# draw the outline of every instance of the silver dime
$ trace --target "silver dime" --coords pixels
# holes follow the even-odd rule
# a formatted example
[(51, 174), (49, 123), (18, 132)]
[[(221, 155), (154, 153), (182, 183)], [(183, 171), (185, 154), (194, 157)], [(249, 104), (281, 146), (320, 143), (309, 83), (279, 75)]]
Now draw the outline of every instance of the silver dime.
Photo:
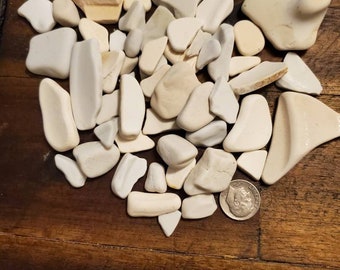
[(222, 209), (225, 214), (229, 217), (235, 220), (246, 220), (252, 217), (256, 214), (259, 209), (261, 199), (260, 194), (256, 187), (251, 183), (245, 180), (239, 179), (230, 182), (230, 184), (228, 188), (220, 193), (219, 201)]

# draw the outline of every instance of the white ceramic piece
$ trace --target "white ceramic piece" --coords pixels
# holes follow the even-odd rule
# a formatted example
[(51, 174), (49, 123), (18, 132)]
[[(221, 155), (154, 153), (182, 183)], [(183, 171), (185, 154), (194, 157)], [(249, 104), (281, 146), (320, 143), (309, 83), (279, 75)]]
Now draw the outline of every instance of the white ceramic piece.
[(170, 237), (172, 235), (176, 228), (181, 218), (181, 214), (182, 215), (180, 211), (176, 210), (176, 211), (158, 216), (158, 221), (164, 233), (167, 237)]
[(141, 131), (142, 125), (144, 120), (145, 110), (145, 102), (142, 90), (138, 82), (134, 77), (130, 75), (125, 74), (121, 76), (120, 87), (120, 103), (119, 107), (120, 125), (119, 132), (120, 136), (124, 139), (134, 139), (138, 136)]
[(155, 39), (148, 42), (144, 45), (141, 55), (139, 58), (139, 67), (142, 72), (149, 76), (153, 74), (162, 56), (166, 46), (168, 39), (167, 37), (160, 37), (162, 38)]
[(168, 65), (168, 62), (165, 56), (163, 55), (165, 54), (163, 54), (160, 59), (158, 63), (157, 64), (156, 69), (155, 67), (155, 72), (163, 66), (166, 65)]
[(233, 155), (220, 149), (211, 148), (207, 148), (204, 152), (202, 156), (196, 165), (191, 171), (188, 176), (184, 184), (184, 190), (188, 195), (207, 194), (211, 193), (220, 192), (224, 190), (228, 187), (231, 180), (235, 172), (237, 167), (237, 163)]
[(259, 89), (281, 78), (286, 73), (288, 69), (286, 64), (282, 62), (273, 62), (265, 61), (251, 69), (240, 74), (229, 81), (229, 83), (234, 92), (239, 95), (244, 95)]
[(234, 45), (234, 35), (233, 26), (224, 23), (219, 26), (217, 32), (213, 36), (213, 38), (217, 39), (221, 46), (221, 52), (218, 58), (208, 64), (208, 72), (211, 78), (215, 81), (220, 77), (224, 76), (227, 81), (229, 80), (229, 67)]
[(220, 77), (215, 83), (209, 98), (211, 112), (225, 121), (230, 124), (235, 124), (239, 109), (239, 104), (237, 99), (233, 91), (228, 83), (224, 77)]
[(84, 174), (80, 169), (75, 161), (65, 156), (60, 154), (56, 154), (54, 158), (55, 164), (58, 169), (65, 175), (65, 177), (71, 186), (75, 188), (80, 188), (84, 186), (87, 178)]
[(23, 3), (18, 9), (17, 11), (19, 15), (27, 19), (28, 21), (35, 30), (40, 33), (44, 33), (49, 31), (53, 29), (56, 23), (53, 17), (53, 9), (52, 2), (47, 0), (28, 0)]
[(167, 185), (165, 175), (165, 171), (164, 167), (160, 164), (156, 162), (154, 162), (149, 165), (149, 167), (144, 187), (146, 191), (150, 192), (165, 193), (167, 189)]
[(111, 93), (115, 90), (120, 72), (122, 68), (125, 59), (125, 55), (123, 51), (109, 51), (111, 52), (106, 52), (102, 53), (102, 64), (103, 70), (106, 69), (105, 73), (103, 75), (103, 91), (106, 93)]
[(147, 98), (151, 98), (156, 86), (163, 77), (168, 70), (170, 69), (170, 65), (166, 65), (168, 64), (162, 66), (151, 75), (151, 76), (144, 79), (140, 82), (140, 85), (143, 91), (144, 96)]
[(103, 26), (91, 20), (86, 18), (82, 18), (79, 23), (79, 30), (84, 40), (94, 39), (93, 38), (98, 40), (100, 49), (100, 52), (105, 52), (109, 50), (109, 37), (108, 30)]
[(119, 90), (115, 90), (117, 91), (114, 91), (110, 94), (106, 94), (102, 96), (102, 102), (100, 110), (97, 116), (96, 123), (99, 125), (107, 121), (116, 116), (118, 116), (118, 112)]
[(235, 43), (238, 50), (241, 55), (246, 56), (252, 56), (257, 54), (261, 52), (265, 45), (265, 39), (260, 29), (252, 22), (248, 20), (239, 20), (234, 26)]
[(304, 50), (310, 48), (316, 41), (318, 30), (325, 15), (328, 7), (331, 1), (327, 0), (314, 1), (312, 0), (291, 0), (285, 1), (277, 0), (271, 1), (273, 0), (245, 0), (241, 8), (244, 14), (252, 20), (257, 25), (261, 28), (266, 37), (277, 50)]
[(213, 214), (217, 209), (217, 204), (216, 202), (213, 194), (201, 194), (193, 196), (184, 199), (182, 203), (181, 212), (182, 210), (182, 218), (187, 219), (199, 219), (207, 217), (213, 215)]
[(76, 7), (76, 6), (72, 0), (54, 0), (53, 3), (53, 17), (57, 23), (58, 23), (63, 26), (68, 27), (73, 27), (78, 26), (80, 19), (79, 13)]
[(136, 1), (141, 2), (145, 10), (145, 11), (149, 11), (151, 9), (152, 5), (152, 1), (150, 0), (123, 0), (123, 6), (124, 10), (129, 10), (133, 3), (134, 2)]
[(198, 56), (199, 53), (203, 45), (206, 41), (210, 40), (212, 36), (210, 33), (206, 32), (204, 32), (200, 29), (197, 33), (189, 47), (186, 51), (185, 54), (187, 57)]
[(68, 78), (70, 70), (70, 62), (73, 46), (76, 42), (77, 38), (76, 32), (71, 28), (64, 27), (58, 29), (34, 36), (30, 41), (28, 54), (25, 63), (28, 70), (33, 73), (50, 77), (62, 79)]
[(134, 70), (138, 63), (139, 59), (138, 57), (131, 58), (126, 56), (124, 60), (123, 65), (120, 72), (120, 75), (126, 74), (130, 74)]
[(213, 121), (207, 125), (200, 129), (194, 132), (187, 132), (185, 138), (189, 141), (196, 146), (211, 147), (219, 144), (222, 143), (225, 138), (227, 134), (227, 125), (225, 121), (221, 120), (215, 120), (217, 121)]
[(285, 57), (284, 60), (288, 68), (288, 72), (278, 80), (276, 82), (276, 86), (286, 89), (304, 93), (318, 95), (322, 92), (323, 88), (320, 82), (313, 72), (300, 57), (299, 55), (293, 52), (288, 52)]
[(218, 58), (221, 52), (221, 46), (218, 40), (214, 39), (210, 39), (203, 44), (201, 49), (199, 53), (196, 65), (196, 68), (199, 70), (203, 69), (205, 66), (217, 58)]
[(113, 144), (115, 139), (118, 132), (118, 118), (116, 117), (101, 124), (94, 129), (94, 132), (96, 136), (106, 148), (111, 148)]
[(131, 140), (132, 139), (125, 139), (120, 136), (121, 135), (116, 136), (115, 141), (121, 153), (132, 153), (139, 152), (147, 150), (152, 149), (155, 145), (154, 141), (149, 137), (141, 133), (139, 133), (139, 135), (135, 138)]
[(175, 51), (180, 52), (184, 52), (188, 47), (196, 35), (196, 34), (201, 27), (202, 27), (202, 23), (199, 19), (191, 17), (184, 17), (186, 18), (182, 18), (176, 19), (170, 22), (167, 29), (167, 35), (169, 39), (169, 42), (171, 46)]
[(166, 173), (166, 179), (167, 185), (171, 188), (179, 190), (182, 188), (185, 181), (187, 177), (196, 164), (196, 159), (193, 159), (189, 164), (182, 168), (180, 168), (168, 167)]
[(39, 101), (42, 114), (43, 126), (45, 138), (52, 148), (59, 152), (63, 152), (72, 149), (79, 144), (80, 139), (74, 120), (71, 107), (70, 97), (67, 91), (64, 89), (54, 81), (48, 78), (44, 78), (40, 83), (39, 88)]
[(70, 94), (73, 113), (76, 125), (79, 130), (87, 130), (95, 127), (97, 116), (101, 106), (102, 94), (102, 64), (98, 41), (94, 39), (90, 39), (76, 43), (73, 48), (70, 69)]
[(230, 152), (242, 152), (258, 150), (266, 146), (271, 137), (272, 131), (272, 124), (269, 106), (266, 99), (261, 95), (257, 94), (253, 94), (244, 97), (241, 104), (239, 115), (235, 124), (227, 136), (223, 143), (224, 150)]
[(173, 134), (163, 135), (158, 141), (157, 144), (157, 149), (156, 147), (158, 153), (162, 159), (168, 166), (176, 168), (182, 168), (188, 165), (195, 158), (198, 153), (197, 148), (188, 141), (180, 136)]
[(228, 16), (232, 12), (234, 5), (234, 0), (203, 0), (198, 6), (196, 12), (196, 17), (203, 22), (202, 30), (211, 33), (215, 33), (220, 25)]
[(279, 98), (278, 106), (276, 112), (272, 139), (262, 176), (262, 180), (267, 184), (271, 185), (278, 181), (306, 155), (316, 147), (328, 141), (340, 136), (340, 114), (329, 107), (317, 99), (306, 94), (291, 92), (284, 92)]
[(187, 102), (177, 117), (176, 122), (178, 126), (187, 131), (192, 132), (197, 130), (203, 127), (211, 122), (215, 118), (214, 114), (210, 112), (209, 97), (214, 86), (213, 82), (206, 82), (201, 84), (194, 89), (188, 99)]
[[(92, 3), (83, 5), (83, 10), (87, 18), (99, 23), (104, 24), (111, 24), (116, 23), (119, 19), (121, 14), (122, 8), (122, 2), (121, 0), (118, 4), (117, 1), (107, 0), (109, 1), (101, 1), (104, 3), (98, 3), (100, 4), (95, 3), (91, 4)], [(77, 2), (80, 0), (74, 0)]]
[(127, 212), (129, 216), (136, 217), (156, 217), (165, 214), (173, 212), (179, 209), (181, 205), (181, 201), (180, 197), (176, 194), (172, 193), (151, 193), (143, 192), (133, 191), (128, 195), (127, 202)]
[(253, 179), (258, 180), (260, 179), (263, 171), (264, 166), (267, 156), (267, 151), (265, 150), (254, 150), (256, 151), (245, 152), (241, 154), (237, 160), (237, 165), (239, 169), (240, 169), (252, 177)]
[(176, 123), (176, 120), (174, 119), (165, 120), (159, 117), (152, 109), (148, 108), (146, 111), (146, 117), (145, 122), (143, 128), (143, 134), (148, 135), (153, 135), (161, 133), (165, 131), (174, 130), (178, 130), (179, 128)]
[(127, 56), (132, 58), (137, 57), (141, 49), (142, 44), (143, 40), (143, 32), (141, 29), (137, 28), (132, 30), (131, 30), (127, 36), (124, 46), (124, 50)]
[(112, 51), (119, 51), (124, 50), (125, 40), (126, 42), (126, 37), (127, 37), (125, 33), (119, 30), (114, 30), (109, 36), (109, 50)]
[(165, 6), (173, 13), (176, 18), (189, 17), (193, 17), (195, 16), (197, 7), (199, 0), (188, 0), (184, 1), (180, 0), (160, 0), (160, 4)]
[(134, 29), (143, 27), (145, 23), (145, 10), (141, 1), (134, 1), (131, 6), (125, 14), (119, 19), (118, 26), (120, 30), (129, 32), (130, 31)]
[(154, 111), (161, 117), (165, 119), (170, 119), (176, 117), (184, 107), (190, 95), (194, 88), (200, 84), (193, 70), (189, 64), (185, 62), (180, 62), (175, 64), (168, 70), (160, 81), (157, 85), (153, 94), (151, 98), (151, 106)]
[(117, 147), (113, 145), (111, 148), (107, 149), (98, 141), (93, 141), (91, 142), (87, 142), (79, 145), (73, 149), (73, 154), (81, 170), (87, 177), (92, 178), (98, 177), (106, 173), (112, 169), (118, 162), (120, 157), (120, 153)]
[(168, 43), (164, 51), (164, 55), (168, 61), (172, 64), (175, 64), (179, 62), (187, 62), (194, 71), (194, 72), (198, 71), (196, 69), (197, 56), (189, 57), (186, 56), (186, 51), (184, 52), (178, 52), (174, 51)]
[(229, 75), (233, 77), (234, 76), (250, 69), (256, 66), (261, 63), (261, 58), (257, 56), (235, 56), (231, 58), (230, 63), (229, 71)]
[(147, 163), (146, 159), (140, 158), (130, 153), (126, 153), (122, 158), (119, 163), (117, 167), (111, 182), (111, 188), (112, 192), (120, 198), (124, 199), (128, 196), (136, 182), (143, 176), (145, 175), (147, 168)]

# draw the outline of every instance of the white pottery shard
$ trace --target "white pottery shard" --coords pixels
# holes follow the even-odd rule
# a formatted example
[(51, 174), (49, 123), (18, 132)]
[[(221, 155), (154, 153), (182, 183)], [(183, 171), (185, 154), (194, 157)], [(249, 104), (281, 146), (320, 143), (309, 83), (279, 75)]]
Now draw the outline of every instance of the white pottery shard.
[(239, 169), (240, 169), (252, 177), (253, 179), (258, 180), (260, 179), (263, 171), (264, 166), (267, 156), (267, 151), (265, 150), (256, 150), (254, 151), (246, 152), (242, 153), (238, 159), (237, 160), (237, 165)]
[(39, 33), (44, 33), (49, 31), (53, 29), (56, 23), (53, 16), (53, 6), (51, 1), (45, 0), (28, 0), (21, 5), (17, 11), (19, 15), (27, 19), (33, 28)]
[(315, 98), (305, 94), (292, 92), (285, 92), (280, 96), (275, 118), (273, 136), (269, 150), (267, 160), (263, 171), (262, 178), (265, 183), (270, 185), (275, 183), (280, 179), (302, 159), (306, 155), (316, 147), (321, 144), (340, 136), (340, 114), (333, 110), (323, 103)]
[(76, 43), (73, 48), (70, 69), (70, 93), (73, 113), (76, 125), (79, 130), (86, 130), (95, 128), (97, 116), (101, 106), (102, 94), (102, 64), (98, 41), (94, 39), (90, 39)]
[(115, 141), (116, 142), (121, 153), (132, 153), (139, 152), (147, 150), (152, 149), (155, 145), (154, 141), (149, 137), (141, 133), (139, 133), (139, 135), (135, 138), (131, 140), (132, 139), (126, 139), (122, 138), (119, 134), (116, 136)]
[(152, 5), (152, 1), (150, 0), (123, 0), (123, 6), (124, 10), (129, 10), (132, 5), (135, 1), (141, 2), (145, 10), (145, 11), (149, 11), (151, 9)]
[(167, 185), (171, 188), (178, 190), (182, 188), (185, 181), (187, 177), (196, 164), (196, 159), (193, 159), (189, 164), (182, 168), (180, 168), (168, 167), (166, 173), (166, 179)]
[(213, 215), (214, 213), (217, 209), (217, 205), (213, 194), (200, 194), (198, 195), (192, 196), (184, 199), (182, 203), (181, 212), (182, 210), (182, 218), (187, 219), (199, 219), (207, 217)]
[(117, 167), (111, 182), (111, 188), (112, 192), (120, 198), (124, 199), (128, 196), (136, 182), (143, 176), (145, 175), (147, 168), (147, 163), (146, 159), (140, 158), (130, 153), (126, 153), (122, 158), (119, 163)]
[(165, 175), (165, 171), (164, 167), (160, 164), (156, 162), (154, 162), (149, 165), (149, 167), (144, 187), (146, 191), (150, 192), (165, 193), (167, 189), (167, 185)]
[(118, 116), (118, 108), (119, 94), (119, 90), (116, 90), (110, 94), (106, 94), (102, 96), (102, 102), (100, 110), (97, 116), (97, 118), (96, 123), (99, 125), (107, 121), (116, 116)]
[(221, 46), (218, 40), (214, 39), (210, 39), (203, 44), (198, 56), (196, 66), (197, 69), (200, 70), (202, 69), (208, 64), (217, 58), (218, 58), (221, 52)]
[(129, 216), (134, 217), (156, 217), (165, 214), (173, 212), (179, 209), (181, 205), (181, 201), (180, 197), (176, 194), (172, 193), (148, 193), (144, 192), (132, 191), (129, 195), (127, 199), (127, 212)]
[(215, 83), (210, 95), (209, 98), (210, 109), (212, 113), (219, 117), (223, 120), (230, 124), (232, 124), (236, 122), (237, 115), (239, 110), (239, 104), (237, 99), (233, 91), (228, 83), (224, 77), (220, 77)]
[(193, 70), (194, 72), (198, 71), (196, 69), (197, 56), (194, 56), (190, 57), (186, 56), (186, 51), (184, 52), (177, 52), (172, 49), (168, 41), (168, 43), (164, 51), (164, 55), (168, 61), (172, 64), (175, 64), (179, 62), (187, 62), (189, 65)]
[(134, 70), (138, 63), (139, 59), (138, 57), (131, 58), (126, 56), (123, 63), (120, 73), (120, 75), (126, 74), (130, 74)]
[(79, 13), (76, 7), (76, 6), (72, 0), (54, 0), (53, 3), (53, 17), (57, 23), (58, 22), (61, 25), (67, 27), (73, 27), (78, 26), (80, 19)]
[(134, 77), (130, 75), (125, 74), (121, 76), (120, 87), (120, 104), (119, 108), (120, 124), (119, 133), (122, 138), (131, 140), (137, 137), (141, 131), (142, 125), (144, 120), (145, 110), (145, 102), (142, 90), (138, 82)]
[(119, 51), (124, 50), (125, 40), (126, 42), (126, 37), (127, 37), (125, 33), (119, 30), (116, 30), (112, 32), (109, 37), (109, 50), (112, 51)]
[(181, 218), (181, 214), (182, 215), (180, 211), (176, 210), (176, 211), (158, 216), (158, 221), (164, 233), (167, 237), (170, 237), (172, 235), (176, 228)]
[(147, 42), (144, 46), (141, 55), (139, 59), (139, 67), (142, 72), (149, 76), (153, 74), (157, 66), (157, 65), (161, 58), (165, 49), (168, 39), (167, 37), (160, 37), (162, 38), (155, 39)]
[(99, 44), (100, 52), (105, 52), (109, 50), (109, 34), (107, 29), (103, 26), (98, 23), (86, 18), (82, 18), (79, 23), (79, 30), (84, 40), (95, 39), (99, 42)]
[(178, 126), (187, 131), (192, 132), (197, 130), (203, 127), (211, 122), (215, 118), (214, 114), (210, 112), (209, 97), (213, 88), (214, 84), (211, 82), (205, 82), (195, 88), (189, 97), (187, 102), (177, 117), (176, 122)]
[(94, 132), (96, 136), (106, 148), (111, 148), (113, 144), (115, 139), (118, 132), (118, 117), (116, 117), (101, 124), (94, 129)]
[(327, 0), (314, 1), (312, 0), (291, 0), (285, 1), (277, 0), (271, 1), (273, 0), (245, 0), (241, 8), (244, 14), (252, 20), (257, 25), (261, 28), (266, 37), (277, 50), (304, 50), (309, 48), (315, 43), (319, 27), (326, 13), (328, 7), (331, 1)]
[(215, 33), (220, 25), (228, 16), (232, 12), (234, 5), (234, 0), (203, 0), (198, 6), (196, 12), (196, 17), (203, 22), (202, 30), (211, 33)]
[(111, 148), (107, 149), (98, 141), (94, 141), (92, 142), (87, 142), (79, 145), (73, 149), (73, 154), (81, 170), (87, 177), (92, 178), (98, 177), (106, 173), (112, 169), (117, 163), (120, 157), (120, 153), (117, 147), (113, 145)]
[(137, 28), (132, 30), (131, 30), (128, 34), (126, 38), (124, 46), (124, 50), (127, 56), (132, 58), (137, 57), (141, 49), (142, 44), (143, 40), (143, 32), (141, 29)]
[(219, 144), (222, 143), (225, 138), (227, 134), (227, 125), (225, 121), (221, 120), (215, 120), (217, 121), (213, 121), (207, 125), (200, 129), (194, 132), (187, 132), (185, 138), (189, 141), (196, 146), (211, 147)]
[(257, 56), (235, 56), (231, 58), (230, 63), (229, 75), (233, 77), (234, 76), (250, 69), (256, 66), (261, 63), (261, 58)]
[(185, 53), (187, 57), (198, 56), (199, 53), (204, 43), (211, 38), (212, 35), (210, 33), (204, 32), (201, 30), (199, 30), (193, 40), (188, 49), (187, 49)]
[(285, 74), (286, 74), (288, 69), (286, 64), (282, 62), (273, 62), (265, 61), (251, 69), (240, 74), (229, 81), (229, 83), (234, 92), (239, 95), (244, 95), (259, 89), (281, 78)]
[(162, 66), (157, 70), (150, 76), (144, 79), (140, 82), (140, 85), (146, 98), (151, 98), (156, 86), (163, 77), (168, 70), (169, 70), (171, 66), (166, 64)]
[(125, 55), (123, 51), (109, 51), (111, 52), (106, 52), (102, 53), (102, 57), (103, 69), (105, 68), (107, 69), (105, 73), (102, 75), (104, 75), (103, 82), (103, 91), (106, 93), (112, 93), (116, 87), (118, 79), (120, 73), (125, 59)]
[(59, 154), (56, 154), (54, 158), (56, 167), (65, 175), (65, 177), (71, 186), (75, 188), (80, 188), (84, 186), (87, 178), (81, 170), (75, 161), (63, 155)]
[(30, 41), (28, 54), (26, 60), (26, 66), (29, 71), (36, 74), (62, 79), (65, 79), (69, 77), (70, 67), (70, 63), (73, 45), (76, 43), (77, 35), (73, 28), (63, 27), (58, 29), (34, 36)]
[(166, 7), (173, 13), (176, 18), (189, 17), (193, 17), (195, 16), (197, 7), (199, 0), (188, 0), (184, 1), (180, 0), (160, 0), (160, 4)]
[(271, 137), (272, 131), (272, 122), (269, 107), (266, 99), (261, 95), (257, 94), (253, 94), (245, 97), (242, 101), (238, 118), (235, 124), (227, 136), (223, 143), (224, 150), (230, 152), (241, 152), (258, 150), (266, 146)]
[(151, 98), (151, 106), (154, 111), (161, 117), (165, 119), (170, 119), (176, 117), (184, 107), (190, 95), (194, 88), (200, 84), (193, 70), (189, 64), (185, 62), (180, 62), (173, 65), (166, 73), (157, 85), (153, 94)]
[(215, 81), (222, 76), (228, 81), (229, 79), (229, 72), (230, 60), (232, 55), (234, 44), (234, 33), (233, 26), (223, 23), (219, 27), (213, 37), (218, 40), (221, 46), (221, 52), (218, 58), (208, 64), (208, 72), (211, 78)]
[(160, 156), (167, 165), (171, 167), (180, 168), (187, 166), (195, 158), (198, 153), (197, 148), (185, 139), (177, 135), (173, 134), (168, 134), (170, 135), (165, 135), (160, 138), (157, 143), (157, 151)]
[(233, 155), (220, 149), (208, 148), (204, 152), (202, 156), (196, 165), (191, 171), (186, 180), (184, 184), (184, 190), (188, 195), (207, 194), (211, 193), (220, 192), (224, 190), (228, 187), (231, 180), (236, 170), (237, 166), (236, 160)]
[(130, 31), (137, 28), (143, 27), (145, 23), (145, 10), (141, 1), (134, 1), (128, 11), (119, 19), (118, 26), (120, 30), (129, 32)]
[[(103, 3), (93, 3), (99, 1), (85, 1), (88, 2), (93, 2), (91, 3), (87, 3), (82, 6), (82, 10), (83, 10), (87, 18), (99, 23), (104, 24), (109, 24), (116, 23), (120, 17), (122, 9), (122, 1), (113, 1), (107, 0), (109, 1), (100, 1)], [(73, 0), (77, 3), (82, 0)]]
[(239, 20), (234, 26), (235, 43), (238, 50), (241, 55), (248, 56), (252, 56), (257, 54), (261, 52), (265, 45), (265, 39), (260, 29), (252, 22), (248, 20)]
[(146, 111), (146, 117), (145, 122), (143, 128), (143, 134), (148, 135), (152, 135), (161, 133), (165, 131), (174, 130), (178, 130), (179, 128), (176, 123), (176, 119), (171, 119), (165, 120), (159, 117), (153, 110), (148, 108)]
[(196, 34), (201, 27), (202, 27), (202, 23), (199, 19), (191, 17), (184, 17), (186, 18), (182, 18), (176, 19), (170, 22), (167, 29), (167, 35), (169, 39), (169, 42), (171, 46), (175, 51), (180, 52), (184, 52), (188, 47), (196, 35)]
[(296, 53), (292, 52), (288, 52), (285, 57), (284, 60), (288, 68), (288, 72), (276, 82), (276, 86), (289, 90), (311, 94), (319, 95), (323, 89), (321, 83), (312, 71), (300, 57)]
[(71, 107), (70, 97), (67, 91), (65, 90), (54, 81), (48, 78), (44, 78), (40, 83), (39, 88), (39, 101), (42, 114), (44, 134), (47, 141), (54, 150), (62, 152), (72, 149), (79, 144), (80, 139), (74, 120)]

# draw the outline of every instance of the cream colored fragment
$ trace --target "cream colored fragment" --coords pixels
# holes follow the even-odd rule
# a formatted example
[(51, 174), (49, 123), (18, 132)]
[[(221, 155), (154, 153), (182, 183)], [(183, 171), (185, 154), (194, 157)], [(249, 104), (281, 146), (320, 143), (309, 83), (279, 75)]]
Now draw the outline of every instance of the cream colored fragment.
[(267, 151), (265, 150), (256, 150), (258, 151), (243, 152), (237, 160), (237, 165), (241, 170), (245, 172), (249, 175), (255, 180), (259, 180), (262, 174), (267, 155)]
[(119, 90), (116, 90), (109, 94), (107, 94), (102, 96), (102, 101), (101, 108), (97, 116), (96, 124), (97, 123), (99, 125), (105, 122), (118, 115), (118, 110)]
[(120, 72), (120, 75), (132, 73), (131, 72), (134, 70), (138, 63), (139, 58), (137, 57), (131, 58), (126, 56), (124, 60), (123, 65)]
[(164, 233), (167, 237), (170, 237), (173, 233), (177, 226), (181, 218), (181, 212), (178, 210), (176, 210), (176, 211), (158, 216), (158, 221)]
[(117, 5), (108, 4), (110, 5), (84, 5), (84, 12), (87, 18), (88, 18), (96, 22), (104, 24), (110, 24), (118, 22), (122, 9), (122, 3), (121, 3)]
[(151, 149), (155, 146), (155, 144), (153, 140), (149, 137), (141, 133), (137, 136), (137, 137), (131, 140), (129, 140), (122, 138), (119, 134), (115, 137), (115, 141), (121, 153), (132, 153), (144, 151)]
[(85, 40), (88, 40), (93, 38), (97, 40), (99, 42), (100, 52), (105, 52), (109, 50), (109, 40), (108, 42), (109, 35), (107, 29), (101, 25), (90, 19), (86, 18), (82, 18), (79, 23), (79, 30), (82, 36)]
[(187, 177), (196, 164), (196, 159), (193, 159), (188, 165), (182, 168), (180, 168), (168, 167), (167, 171), (166, 172), (166, 177), (167, 185), (171, 188), (176, 189), (178, 190), (182, 188), (185, 181)]
[(71, 0), (54, 0), (53, 3), (53, 17), (60, 25), (68, 27), (73, 27), (78, 26), (80, 19), (79, 13), (73, 1)]
[(235, 56), (231, 58), (230, 62), (229, 75), (233, 77), (234, 76), (238, 74), (248, 70), (256, 66), (261, 63), (261, 58), (257, 56)]
[(144, 188), (149, 192), (165, 193), (167, 189), (167, 185), (165, 177), (165, 172), (164, 168), (160, 163), (154, 162), (150, 164), (145, 182)]
[(94, 132), (96, 136), (106, 148), (111, 148), (118, 132), (118, 117), (115, 117), (97, 126), (94, 130)]
[(123, 0), (123, 6), (124, 10), (129, 10), (129, 9), (132, 5), (134, 1), (138, 1), (142, 3), (145, 10), (145, 11), (149, 11), (151, 9), (152, 5), (152, 1), (150, 0)]
[(147, 109), (146, 112), (146, 118), (143, 129), (143, 134), (150, 135), (158, 134), (163, 132), (165, 131), (174, 130), (178, 130), (179, 128), (176, 123), (175, 119), (171, 119), (167, 120), (163, 119), (156, 114), (152, 109)]
[(168, 64), (162, 66), (149, 77), (146, 78), (142, 80), (140, 84), (143, 91), (145, 97), (150, 98), (151, 98), (156, 86), (161, 79), (170, 68), (170, 65), (166, 65)]
[(102, 58), (103, 60), (103, 67), (107, 66), (107, 71), (109, 71), (107, 75), (105, 77), (104, 75), (103, 84), (103, 91), (106, 93), (112, 93), (116, 87), (117, 81), (125, 59), (125, 55), (123, 51), (110, 51), (112, 52), (108, 52), (104, 53)]
[(71, 159), (66, 156), (60, 154), (56, 154), (54, 158), (56, 167), (65, 175), (65, 177), (69, 183), (69, 184), (75, 188), (80, 188), (84, 186), (87, 178), (83, 172), (80, 169), (78, 165), (75, 161)]
[(212, 215), (217, 209), (217, 204), (216, 202), (213, 194), (199, 194), (201, 195), (197, 195), (186, 198), (183, 201), (181, 211), (182, 209), (182, 218), (187, 219), (199, 219), (207, 217)]
[(209, 40), (210, 39), (212, 35), (210, 33), (206, 32), (205, 32), (200, 29), (197, 33), (188, 49), (186, 50), (185, 54), (187, 57), (198, 56), (199, 53), (205, 41)]

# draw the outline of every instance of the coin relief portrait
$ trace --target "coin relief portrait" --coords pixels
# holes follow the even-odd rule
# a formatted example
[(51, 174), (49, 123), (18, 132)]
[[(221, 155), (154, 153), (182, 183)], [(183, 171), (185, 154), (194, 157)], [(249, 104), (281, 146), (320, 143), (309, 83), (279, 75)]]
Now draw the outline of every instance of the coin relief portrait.
[(233, 214), (238, 217), (244, 217), (248, 215), (254, 210), (255, 200), (255, 199), (252, 193), (244, 187), (242, 186), (234, 186), (230, 185), (228, 194), (227, 199), (227, 203), (232, 214)]

